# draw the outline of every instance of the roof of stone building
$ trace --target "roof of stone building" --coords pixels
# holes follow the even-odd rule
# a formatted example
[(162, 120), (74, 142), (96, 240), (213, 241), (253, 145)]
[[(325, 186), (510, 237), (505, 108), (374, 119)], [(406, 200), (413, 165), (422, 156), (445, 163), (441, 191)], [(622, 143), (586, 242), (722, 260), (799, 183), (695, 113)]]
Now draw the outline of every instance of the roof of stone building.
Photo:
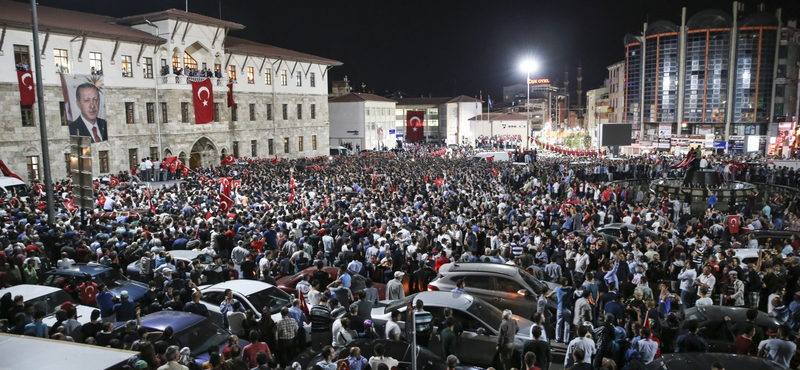
[(460, 96), (454, 98), (446, 102), (449, 103), (461, 103), (468, 102), (468, 103), (481, 102), (478, 99), (464, 95), (460, 95)]
[(370, 101), (387, 102), (396, 103), (396, 101), (391, 99), (379, 96), (374, 94), (364, 93), (351, 93), (345, 95), (330, 99), (329, 102), (334, 103), (355, 102)]
[[(300, 52), (269, 45), (259, 43), (234, 37), (228, 36), (225, 40), (225, 46), (226, 52), (231, 53), (263, 57), (287, 59), (293, 61), (316, 63), (334, 66), (343, 65), (338, 61), (317, 56)], [(322, 72), (321, 70), (316, 72)]]
[[(127, 26), (116, 24), (117, 18), (94, 14), (42, 6), (37, 6), (38, 23), (40, 32), (44, 33), (48, 31), (73, 35), (86, 35), (86, 36), (152, 44), (161, 44), (167, 40)], [(0, 9), (4, 9), (0, 14), (0, 24), (5, 24), (12, 27), (18, 27), (30, 29), (33, 25), (29, 3), (16, 2), (5, 0), (0, 0)]]
[(437, 105), (444, 104), (448, 102), (454, 98), (448, 97), (422, 97), (420, 98), (404, 98), (396, 99), (398, 105)]
[(224, 20), (203, 15), (184, 11), (178, 9), (172, 8), (167, 10), (120, 18), (116, 21), (121, 24), (136, 24), (145, 23), (145, 20), (154, 21), (169, 19), (181, 20), (206, 25), (226, 27), (235, 30), (240, 30), (245, 28), (245, 26), (241, 24)]

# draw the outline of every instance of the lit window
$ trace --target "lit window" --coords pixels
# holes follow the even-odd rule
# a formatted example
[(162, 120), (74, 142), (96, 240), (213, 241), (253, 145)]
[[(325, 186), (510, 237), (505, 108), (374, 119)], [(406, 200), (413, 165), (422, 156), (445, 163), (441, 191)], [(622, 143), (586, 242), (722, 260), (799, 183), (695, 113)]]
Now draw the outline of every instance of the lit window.
[(121, 56), (121, 60), (122, 76), (125, 77), (133, 77), (132, 61), (132, 57), (128, 55), (123, 55)]

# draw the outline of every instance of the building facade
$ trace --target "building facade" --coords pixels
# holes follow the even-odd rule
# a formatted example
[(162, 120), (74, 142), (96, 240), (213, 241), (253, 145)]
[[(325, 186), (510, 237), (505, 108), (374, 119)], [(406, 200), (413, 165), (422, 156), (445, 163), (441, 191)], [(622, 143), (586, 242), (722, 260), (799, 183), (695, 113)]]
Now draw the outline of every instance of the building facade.
[(797, 86), (791, 86), (792, 69), (796, 70), (798, 46), (796, 22), (784, 23), (779, 8), (774, 14), (763, 11), (761, 7), (750, 14), (744, 14), (742, 5), (734, 1), (732, 14), (717, 10), (702, 11), (687, 18), (685, 8), (679, 26), (666, 20), (644, 25), (642, 36), (627, 35), (624, 40), (626, 54), (623, 77), (622, 121), (633, 124), (634, 132), (638, 139), (651, 141), (657, 138), (659, 131), (682, 135), (715, 134), (717, 140), (728, 140), (730, 136), (760, 135), (766, 138), (777, 134), (778, 121), (796, 121), (796, 107), (791, 104), (792, 97), (796, 95)]
[(609, 106), (608, 116), (609, 122), (616, 123), (623, 122), (623, 112), (621, 108), (624, 106), (625, 67), (626, 65), (624, 61), (621, 61), (613, 64), (607, 67), (609, 73), (608, 78), (608, 84)]
[[(504, 138), (515, 137), (519, 137), (519, 141), (524, 148), (529, 141), (529, 136), (527, 128), (528, 123), (527, 116), (523, 113), (496, 113), (484, 114), (482, 118), (477, 116), (469, 119), (469, 129), (465, 135), (465, 141), (471, 145), (476, 145), (476, 140), (481, 138), (492, 137)], [(531, 124), (531, 131), (535, 133), (542, 129), (542, 124)]]
[[(38, 10), (42, 55), (41, 68), (52, 178), (58, 181), (68, 174), (69, 131), (60, 75), (102, 75), (101, 107), (105, 110), (108, 140), (92, 144), (92, 174), (98, 176), (127, 171), (146, 157), (161, 158), (176, 156), (191, 168), (219, 164), (220, 158), (230, 154), (247, 157), (297, 157), (326, 155), (328, 151), (328, 70), (341, 62), (228, 36), (228, 32), (243, 29), (243, 25), (174, 9), (148, 14), (116, 18), (41, 6)], [(34, 66), (29, 4), (0, 0), (0, 22), (4, 23), (4, 41), (0, 46), (0, 85), (0, 121), (4, 134), (0, 139), (3, 153), (19, 153), (12, 158), (3, 158), (13, 171), (30, 179), (43, 179), (37, 105), (21, 106), (15, 65)], [(204, 81), (207, 77), (197, 76), (203, 70), (210, 70), (213, 88), (214, 120), (206, 124), (195, 124), (191, 81)], [(226, 84), (233, 83), (235, 106), (226, 105)]]
[(395, 111), (396, 101), (373, 94), (361, 93), (352, 93), (329, 100), (330, 134), (330, 146), (342, 146), (350, 142), (353, 149), (357, 148), (378, 150), (384, 147), (394, 148), (396, 143), (395, 125), (393, 121), (393, 115)]
[(465, 143), (470, 118), (480, 116), (483, 109), (479, 100), (472, 97), (462, 95), (454, 98), (446, 97), (412, 98), (402, 98), (396, 99), (397, 103), (395, 114), (396, 132), (398, 140), (404, 138), (407, 122), (407, 111), (425, 111), (423, 125), (425, 142), (444, 142), (448, 144)]
[(591, 133), (595, 133), (596, 138), (600, 124), (609, 123), (610, 111), (610, 86), (605, 86), (600, 88), (587, 91), (586, 96), (587, 107), (586, 120), (586, 130)]

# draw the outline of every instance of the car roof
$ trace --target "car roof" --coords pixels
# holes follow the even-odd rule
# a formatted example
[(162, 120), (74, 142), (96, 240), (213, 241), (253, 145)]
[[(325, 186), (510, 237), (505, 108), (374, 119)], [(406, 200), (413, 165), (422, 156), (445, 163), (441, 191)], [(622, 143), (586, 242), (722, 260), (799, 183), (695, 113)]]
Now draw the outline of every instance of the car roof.
[(167, 310), (155, 312), (142, 317), (142, 326), (152, 330), (164, 331), (167, 326), (171, 326), (175, 332), (181, 331), (185, 328), (207, 319), (205, 317), (187, 312)]
[[(724, 320), (724, 316), (729, 316), (734, 321), (742, 322), (746, 320), (746, 312), (750, 309), (741, 307), (717, 306), (703, 306), (688, 309), (686, 315), (689, 315), (690, 310), (697, 310), (706, 316), (707, 320), (718, 321)], [(776, 319), (761, 311), (758, 311), (758, 315), (755, 323), (761, 327), (779, 326), (779, 323)]]
[(216, 284), (209, 285), (198, 287), (202, 291), (209, 289), (221, 290), (230, 289), (235, 292), (245, 295), (249, 295), (275, 286), (274, 285), (258, 281), (252, 280), (241, 279), (239, 280), (231, 280)]
[(12, 298), (17, 295), (22, 295), (26, 301), (50, 294), (57, 291), (61, 290), (60, 288), (38, 285), (23, 284), (1, 289), (0, 290), (0, 296), (10, 293)]
[(180, 259), (187, 260), (192, 260), (194, 259), (202, 253), (201, 251), (185, 250), (173, 250), (168, 252), (173, 255), (173, 257)]
[(106, 271), (110, 270), (112, 268), (98, 264), (76, 264), (66, 269), (55, 269), (47, 272), (47, 274), (56, 275), (80, 276), (87, 275), (93, 276), (98, 275)]
[(501, 274), (509, 276), (514, 276), (519, 274), (519, 269), (515, 266), (495, 263), (477, 262), (453, 262), (442, 265), (438, 271), (443, 274), (450, 272), (479, 272)]
[(2, 187), (9, 186), (26, 185), (26, 183), (14, 177), (0, 176), (0, 186), (4, 186)]
[(714, 362), (720, 362), (725, 368), (732, 369), (765, 370), (779, 369), (783, 368), (774, 362), (753, 356), (708, 352), (710, 353), (671, 353), (663, 354), (661, 358), (655, 360), (646, 366), (645, 369), (652, 370), (658, 369), (661, 370), (704, 370), (709, 369)]
[(431, 292), (425, 291), (414, 294), (413, 303), (421, 299), (427, 305), (434, 306), (449, 307), (465, 311), (471, 306), (475, 299), (473, 295), (440, 291), (435, 291)]

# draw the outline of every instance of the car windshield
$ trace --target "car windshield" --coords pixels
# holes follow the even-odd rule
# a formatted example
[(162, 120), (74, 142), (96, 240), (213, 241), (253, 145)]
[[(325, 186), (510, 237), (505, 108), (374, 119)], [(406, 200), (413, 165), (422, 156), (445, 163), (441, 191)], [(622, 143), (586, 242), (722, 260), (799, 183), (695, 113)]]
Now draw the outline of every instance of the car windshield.
[(473, 302), (467, 309), (468, 312), (477, 318), (479, 318), (492, 328), (499, 330), (503, 313), (497, 308), (478, 298), (474, 298)]
[(697, 308), (692, 308), (685, 310), (685, 316), (684, 320), (689, 321), (693, 321), (702, 322), (706, 321), (706, 316)]
[(63, 290), (58, 290), (42, 296), (26, 301), (26, 303), (32, 303), (37, 310), (40, 309), (46, 312), (47, 316), (53, 314), (59, 309), (61, 304), (71, 300), (70, 295)]
[(546, 287), (545, 283), (542, 282), (532, 276), (525, 271), (520, 269), (520, 275), (527, 285), (531, 287), (536, 294), (541, 294), (544, 287)]
[(279, 312), (282, 308), (291, 306), (292, 299), (288, 294), (275, 287), (271, 287), (250, 295), (246, 297), (260, 314), (265, 306), (269, 305), (271, 314)]
[(202, 320), (196, 324), (180, 331), (175, 334), (182, 347), (189, 347), (193, 356), (204, 353), (212, 346), (215, 348), (227, 341), (230, 334), (209, 320)]
[(99, 274), (94, 277), (95, 282), (101, 282), (105, 284), (109, 289), (113, 289), (121, 287), (128, 285), (129, 281), (125, 276), (121, 275), (117, 269), (110, 269)]
[(399, 310), (404, 308), (408, 306), (413, 298), (415, 296), (413, 295), (391, 302), (389, 305), (388, 304), (385, 308), (384, 313), (388, 313), (393, 311), (394, 310)]

